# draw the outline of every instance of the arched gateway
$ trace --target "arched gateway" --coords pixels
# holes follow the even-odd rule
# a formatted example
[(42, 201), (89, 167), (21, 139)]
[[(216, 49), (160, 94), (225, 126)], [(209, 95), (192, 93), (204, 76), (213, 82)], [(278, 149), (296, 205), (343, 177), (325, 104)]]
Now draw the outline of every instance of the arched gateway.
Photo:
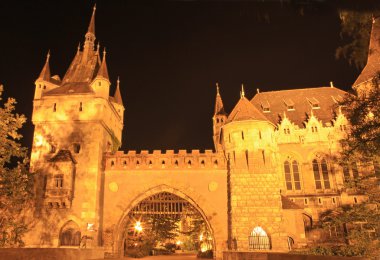
[[(204, 153), (181, 153), (177, 154), (145, 153), (136, 154), (132, 152), (126, 154), (119, 152), (107, 155), (106, 162), (104, 198), (104, 216), (103, 239), (106, 250), (118, 256), (122, 256), (124, 252), (126, 233), (136, 219), (135, 215), (150, 214), (163, 210), (160, 214), (183, 214), (181, 205), (189, 205), (201, 216), (211, 234), (214, 257), (221, 257), (222, 251), (226, 249), (227, 231), (225, 227), (227, 222), (227, 196), (226, 173), (223, 169), (225, 161), (217, 154), (208, 151)], [(167, 197), (153, 208), (148, 210), (142, 205), (150, 199), (158, 199), (162, 195)], [(162, 167), (162, 161), (165, 161), (165, 167)], [(187, 162), (192, 161), (191, 167)], [(172, 199), (177, 201), (168, 202)], [(167, 209), (160, 208), (158, 207), (167, 207)]]
[[(118, 224), (114, 234), (116, 245), (116, 251), (119, 255), (123, 255), (128, 250), (126, 247), (126, 241), (128, 237), (128, 232), (134, 229), (136, 230), (136, 225), (146, 228), (146, 219), (156, 216), (172, 217), (180, 221), (194, 214), (204, 220), (207, 236), (210, 241), (207, 242), (211, 244), (210, 250), (215, 248), (215, 242), (213, 229), (211, 224), (206, 215), (196, 202), (188, 196), (178, 190), (169, 187), (165, 185), (161, 185), (154, 188), (139, 196), (131, 203), (122, 216)], [(155, 194), (148, 196), (145, 194), (150, 194), (153, 193)], [(202, 236), (201, 232), (198, 236)]]

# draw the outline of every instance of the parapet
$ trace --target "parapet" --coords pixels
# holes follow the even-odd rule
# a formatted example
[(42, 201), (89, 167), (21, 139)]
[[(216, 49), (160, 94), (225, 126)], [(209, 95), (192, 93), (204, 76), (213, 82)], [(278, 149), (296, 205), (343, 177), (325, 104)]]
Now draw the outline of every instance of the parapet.
[(185, 169), (189, 168), (194, 169), (226, 169), (226, 162), (223, 153), (217, 153), (210, 150), (205, 150), (204, 152), (200, 152), (200, 150), (192, 150), (189, 152), (186, 150), (179, 150), (177, 153), (173, 150), (167, 150), (163, 152), (160, 150), (154, 150), (151, 152), (147, 150), (143, 150), (138, 153), (134, 150), (127, 151), (129, 152), (119, 151), (113, 154), (110, 153), (106, 154), (106, 170), (152, 170), (173, 169), (171, 170), (180, 169)]

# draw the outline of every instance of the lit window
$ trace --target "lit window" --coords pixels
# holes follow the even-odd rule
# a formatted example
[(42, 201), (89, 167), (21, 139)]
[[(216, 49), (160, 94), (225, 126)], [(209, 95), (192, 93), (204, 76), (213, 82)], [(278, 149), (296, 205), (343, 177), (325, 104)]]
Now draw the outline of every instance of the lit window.
[(266, 100), (262, 102), (261, 105), (262, 111), (265, 113), (269, 113), (270, 111), (270, 106), (268, 101)]
[(284, 103), (287, 109), (287, 111), (293, 111), (295, 110), (295, 106), (294, 102), (290, 99), (288, 99), (290, 98), (286, 99), (285, 98)]

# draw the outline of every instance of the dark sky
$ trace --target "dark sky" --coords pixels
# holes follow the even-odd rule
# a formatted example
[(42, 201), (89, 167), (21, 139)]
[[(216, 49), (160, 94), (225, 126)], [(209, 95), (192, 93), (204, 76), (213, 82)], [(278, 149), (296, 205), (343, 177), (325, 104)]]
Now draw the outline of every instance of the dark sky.
[[(212, 118), (215, 95), (215, 82), (219, 82), (221, 93), (227, 112), (231, 111), (239, 98), (240, 84), (244, 83), (247, 97), (252, 98), (258, 87), (261, 91), (326, 86), (333, 80), (338, 88), (348, 90), (360, 71), (350, 65), (344, 60), (336, 60), (334, 55), (337, 47), (344, 43), (340, 35), (340, 21), (336, 7), (325, 4), (291, 4), (275, 2), (233, 1), (115, 1), (98, 0), (96, 15), (96, 36), (102, 46), (107, 47), (107, 60), (113, 94), (117, 77), (120, 76), (122, 96), (126, 107), (122, 149), (212, 149)], [(51, 50), (51, 73), (63, 76), (76, 51), (79, 42), (83, 43), (94, 1), (11, 1), (0, 1), (0, 36), (0, 81), (5, 87), (5, 96), (15, 97), (18, 101), (17, 112), (23, 113), (30, 119), (31, 115), (35, 81), (45, 61), (47, 50)], [(32, 125), (29, 119), (23, 130), (25, 146), (31, 147), (32, 139)]]

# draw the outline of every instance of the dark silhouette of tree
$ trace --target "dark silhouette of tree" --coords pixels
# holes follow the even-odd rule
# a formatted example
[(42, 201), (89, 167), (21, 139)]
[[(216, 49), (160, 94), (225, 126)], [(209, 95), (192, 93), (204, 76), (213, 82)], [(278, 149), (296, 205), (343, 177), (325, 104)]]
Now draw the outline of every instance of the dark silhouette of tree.
[[(10, 97), (5, 103), (1, 103), (0, 110), (0, 247), (14, 247), (23, 246), (22, 236), (27, 230), (26, 214), (23, 214), (25, 208), (31, 203), (33, 186), (32, 177), (28, 170), (28, 162), (27, 149), (22, 147), (19, 142), (22, 136), (18, 132), (26, 120), (25, 116), (14, 113), (16, 101)], [(0, 86), (0, 102), (3, 90), (3, 86)]]

